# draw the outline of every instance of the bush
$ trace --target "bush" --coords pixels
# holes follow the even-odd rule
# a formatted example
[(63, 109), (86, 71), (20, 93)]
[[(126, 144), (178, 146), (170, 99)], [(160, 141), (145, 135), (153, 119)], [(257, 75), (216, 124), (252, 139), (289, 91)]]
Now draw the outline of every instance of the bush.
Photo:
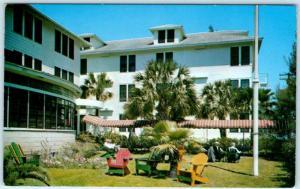
[(168, 135), (170, 140), (173, 141), (179, 141), (185, 139), (189, 137), (189, 130), (180, 128), (178, 129), (177, 129), (174, 131), (169, 132), (169, 134)]
[(80, 134), (77, 139), (78, 141), (83, 142), (95, 143), (96, 141), (96, 137), (92, 135), (92, 134), (88, 132), (83, 132), (85, 133)]
[(290, 139), (283, 143), (281, 150), (282, 152), (282, 160), (284, 164), (284, 166), (287, 171), (287, 180), (286, 180), (288, 188), (289, 187), (293, 187), (295, 184), (295, 171), (296, 151), (295, 153), (296, 147), (296, 140), (293, 138)]
[(192, 140), (187, 140), (184, 144), (185, 149), (187, 153), (193, 154), (197, 154), (203, 152), (205, 152), (206, 151), (201, 144), (201, 143), (195, 140), (191, 139)]
[(170, 127), (168, 122), (166, 121), (159, 121), (159, 122), (155, 124), (153, 131), (157, 134), (162, 134), (166, 133), (170, 131)]

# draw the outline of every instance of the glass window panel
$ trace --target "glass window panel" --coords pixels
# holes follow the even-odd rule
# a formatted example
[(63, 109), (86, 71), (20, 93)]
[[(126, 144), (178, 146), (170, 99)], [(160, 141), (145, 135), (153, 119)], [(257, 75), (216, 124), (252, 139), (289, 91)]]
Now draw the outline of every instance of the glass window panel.
[(10, 50), (6, 49), (5, 50), (4, 54), (5, 60), (6, 61), (13, 63), (15, 62), (14, 52)]
[(62, 54), (66, 56), (68, 56), (68, 37), (64, 34), (62, 34)]
[(231, 84), (233, 88), (238, 88), (239, 82), (238, 80), (231, 80)]
[(73, 83), (74, 81), (74, 73), (70, 72), (69, 73), (69, 81)]
[(57, 99), (57, 129), (64, 129), (65, 127), (65, 114), (66, 112), (64, 102), (65, 100), (58, 98)]
[(166, 52), (166, 61), (173, 61), (173, 52)]
[(42, 61), (38, 59), (34, 59), (34, 69), (40, 71), (42, 71)]
[(128, 100), (132, 95), (132, 91), (135, 87), (135, 85), (134, 84), (130, 84), (129, 86), (128, 84)]
[(120, 56), (120, 72), (127, 72), (127, 56)]
[(237, 128), (232, 128), (231, 130), (230, 128), (230, 133), (238, 133), (239, 129)]
[(60, 77), (61, 77), (61, 69), (57, 67), (55, 67), (55, 76)]
[(7, 127), (7, 107), (8, 93), (8, 87), (5, 86), (4, 89), (4, 127)]
[(126, 132), (126, 128), (124, 127), (120, 127), (119, 130), (119, 132)]
[(87, 59), (81, 59), (81, 75), (86, 75), (87, 73)]
[(129, 55), (129, 72), (135, 72), (136, 70), (136, 56), (134, 55)]
[(250, 87), (250, 84), (249, 79), (242, 79), (241, 82), (241, 88), (246, 88)]
[(24, 66), (30, 68), (32, 68), (32, 57), (28, 55), (25, 55)]
[(9, 111), (9, 127), (27, 128), (27, 109), (28, 93), (27, 91), (13, 88), (10, 88), (10, 92)]
[(69, 58), (74, 59), (74, 40), (73, 39), (69, 38)]
[(55, 31), (55, 51), (59, 52), (60, 54), (61, 50), (61, 32), (60, 32), (56, 30)]
[(156, 53), (156, 60), (157, 62), (165, 60), (164, 59), (164, 54), (162, 53)]
[(37, 128), (41, 129), (43, 128), (44, 110), (44, 95), (39, 93), (31, 92), (29, 94), (30, 98), (29, 102), (29, 128)]
[(56, 107), (57, 101), (56, 97), (54, 97), (46, 95), (45, 100), (45, 128), (48, 129), (56, 129)]
[(167, 42), (174, 42), (175, 33), (174, 30), (167, 30)]
[(239, 48), (237, 47), (231, 47), (231, 52), (230, 50), (231, 58), (231, 66), (235, 66), (239, 65)]
[(13, 28), (14, 32), (15, 32), (22, 35), (23, 23), (22, 18), (23, 20), (23, 11), (21, 6), (20, 5), (16, 5), (14, 6), (13, 21)]
[(127, 95), (126, 92), (127, 94), (126, 88), (127, 90), (127, 85), (120, 85), (120, 102), (125, 102), (127, 99)]
[(22, 65), (22, 53), (17, 51), (13, 51), (14, 60), (14, 64), (15, 63), (19, 65)]
[(242, 52), (241, 57), (242, 55), (241, 65), (249, 65), (250, 63), (250, 47), (248, 46), (243, 46), (241, 50), (241, 54)]
[(68, 72), (66, 70), (62, 69), (62, 79), (68, 80), (67, 79)]
[(31, 14), (27, 13), (25, 13), (25, 27), (24, 31), (25, 37), (29, 38), (30, 39), (34, 38), (33, 37), (33, 16)]
[(165, 43), (165, 30), (161, 30), (159, 31), (158, 32), (158, 43)]
[(35, 28), (34, 36), (34, 40), (39, 43), (42, 44), (42, 21), (40, 19), (36, 18), (35, 17), (34, 27), (35, 25), (34, 29)]
[(245, 133), (249, 133), (251, 131), (247, 128), (241, 128), (240, 131)]
[(88, 42), (90, 42), (90, 37), (84, 37), (83, 39)]

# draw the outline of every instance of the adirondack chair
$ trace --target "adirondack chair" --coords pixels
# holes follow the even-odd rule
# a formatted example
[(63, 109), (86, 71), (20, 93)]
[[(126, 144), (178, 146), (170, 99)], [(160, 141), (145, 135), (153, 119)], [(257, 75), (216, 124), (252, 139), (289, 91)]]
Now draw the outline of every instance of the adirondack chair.
[(18, 165), (26, 163), (26, 162), (29, 163), (33, 164), (38, 166), (39, 164), (39, 156), (38, 158), (36, 157), (28, 158), (24, 153), (20, 145), (15, 143), (16, 142), (12, 142), (10, 146), (9, 144), (7, 147), (9, 150), (12, 156), (15, 160)]
[(126, 148), (120, 148), (116, 154), (115, 159), (114, 161), (113, 158), (114, 157), (107, 157), (108, 170), (108, 174), (120, 174), (124, 176), (125, 175), (130, 173), (128, 166), (129, 160), (131, 160), (131, 155), (130, 151)]
[(150, 176), (154, 173), (156, 173), (156, 167), (158, 163), (158, 161), (149, 159), (150, 158), (136, 158), (135, 161), (136, 175), (139, 175), (139, 172), (140, 170), (144, 172), (149, 176)]
[(179, 181), (183, 181), (191, 183), (191, 187), (195, 185), (195, 181), (206, 183), (209, 181), (208, 178), (201, 177), (207, 162), (209, 160), (208, 159), (207, 155), (203, 153), (200, 153), (192, 157), (191, 162), (187, 162), (184, 158), (177, 164), (177, 180)]

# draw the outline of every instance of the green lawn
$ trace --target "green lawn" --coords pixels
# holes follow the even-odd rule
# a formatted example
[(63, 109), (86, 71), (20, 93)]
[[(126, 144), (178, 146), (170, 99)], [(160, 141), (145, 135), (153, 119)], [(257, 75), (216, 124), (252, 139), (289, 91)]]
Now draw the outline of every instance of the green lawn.
[[(282, 170), (280, 162), (270, 161), (262, 159), (259, 160), (260, 176), (257, 177), (251, 176), (252, 170), (252, 157), (242, 157), (239, 163), (226, 163), (224, 162), (210, 163), (208, 167), (204, 170), (204, 176), (209, 178), (209, 184), (199, 184), (195, 186), (208, 187), (279, 187), (284, 184), (278, 175), (283, 175), (286, 173)], [(138, 186), (169, 187), (186, 187), (190, 185), (178, 182), (170, 178), (150, 178), (146, 176), (136, 176), (134, 173), (134, 161), (131, 161), (129, 168), (132, 173), (126, 176), (111, 176), (105, 174), (107, 168), (97, 169), (69, 169), (51, 168), (47, 170), (51, 179), (50, 184), (54, 186)], [(163, 164), (158, 167), (161, 169), (167, 168)], [(23, 185), (27, 185), (32, 182), (25, 181)]]

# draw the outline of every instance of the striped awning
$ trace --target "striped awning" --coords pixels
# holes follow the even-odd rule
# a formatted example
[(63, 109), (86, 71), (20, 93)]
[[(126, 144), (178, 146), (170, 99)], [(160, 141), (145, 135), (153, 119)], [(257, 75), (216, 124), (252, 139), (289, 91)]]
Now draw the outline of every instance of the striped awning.
[[(252, 128), (252, 120), (190, 120), (186, 121), (183, 121), (178, 123), (179, 128), (180, 127), (187, 128), (201, 128), (208, 129), (229, 128)], [(94, 125), (94, 126), (107, 127), (139, 127), (152, 125), (156, 121), (136, 120), (108, 120), (102, 119), (96, 116), (85, 115), (83, 119), (83, 122)], [(269, 128), (274, 127), (279, 125), (278, 122), (271, 120), (259, 120), (259, 128)]]
[[(178, 123), (179, 128), (180, 127), (193, 128), (205, 128), (209, 129), (222, 128), (251, 128), (252, 126), (252, 120), (188, 120), (190, 121), (185, 121)], [(275, 126), (274, 121), (270, 120), (259, 120), (259, 128), (267, 128)]]

